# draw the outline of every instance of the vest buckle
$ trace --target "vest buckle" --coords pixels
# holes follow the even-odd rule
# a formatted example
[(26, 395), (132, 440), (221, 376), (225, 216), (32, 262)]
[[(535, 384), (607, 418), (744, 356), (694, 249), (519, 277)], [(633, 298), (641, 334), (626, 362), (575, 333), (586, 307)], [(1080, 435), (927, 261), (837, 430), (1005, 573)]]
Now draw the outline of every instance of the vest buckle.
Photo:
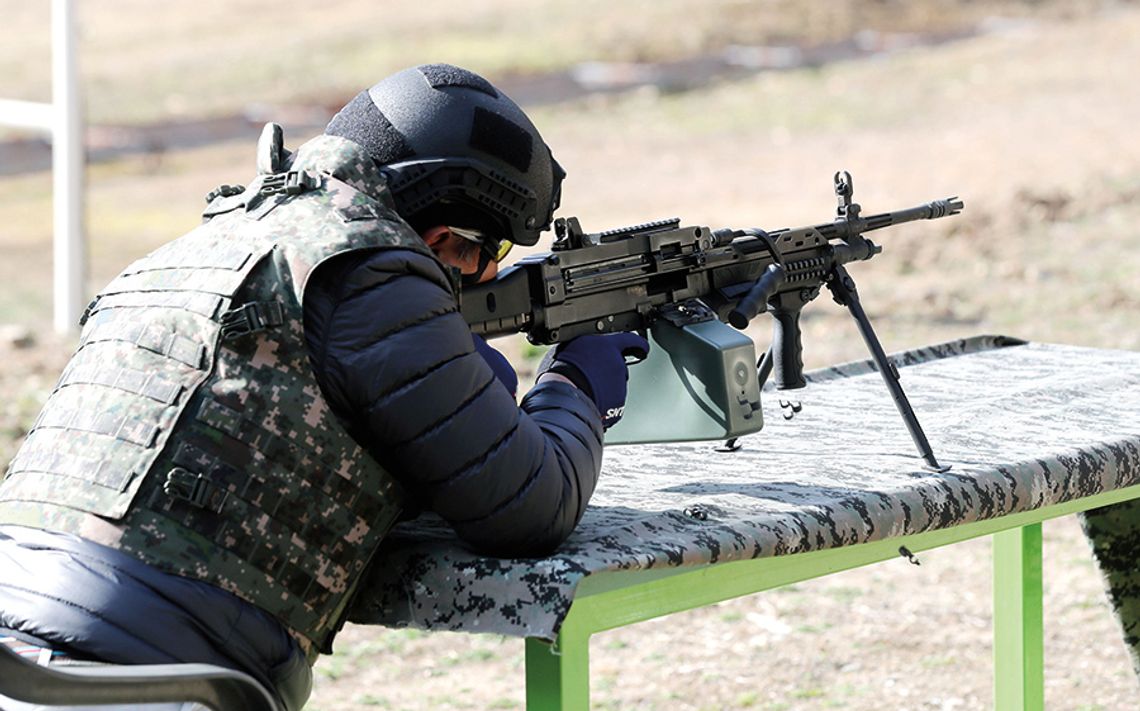
[(246, 335), (255, 332), (282, 325), (285, 321), (283, 306), (277, 301), (265, 301), (263, 302), (249, 302), (240, 307), (228, 310), (220, 318), (222, 338), (226, 340)]
[(266, 196), (277, 194), (282, 194), (293, 196), (315, 188), (319, 185), (318, 178), (305, 171), (289, 171), (285, 173), (270, 174), (263, 177), (259, 191), (259, 195)]
[(164, 493), (173, 498), (183, 500), (194, 506), (218, 513), (222, 511), (229, 492), (220, 488), (205, 476), (191, 472), (181, 467), (174, 467), (168, 474), (163, 486)]

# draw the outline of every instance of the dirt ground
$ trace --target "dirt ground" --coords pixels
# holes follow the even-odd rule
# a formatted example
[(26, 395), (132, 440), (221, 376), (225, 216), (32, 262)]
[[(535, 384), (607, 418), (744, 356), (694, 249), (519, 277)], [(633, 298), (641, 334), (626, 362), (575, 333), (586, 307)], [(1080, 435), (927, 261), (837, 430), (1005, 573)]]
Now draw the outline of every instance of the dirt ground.
[[(589, 230), (677, 215), (692, 223), (774, 228), (830, 220), (832, 171), (850, 170), (866, 214), (910, 206), (939, 196), (962, 195), (967, 207), (961, 217), (881, 232), (882, 256), (850, 269), (888, 351), (985, 332), (1098, 347), (1140, 349), (1140, 231), (1140, 142), (1134, 133), (1140, 102), (1133, 69), (1140, 65), (1140, 8), (1122, 3), (1065, 18), (1020, 16), (969, 40), (862, 61), (770, 74), (678, 94), (649, 90), (537, 109), (532, 114), (569, 173), (562, 215), (578, 215)], [(924, 554), (916, 568), (901, 559), (599, 635), (590, 649), (595, 709), (991, 709), (989, 541), (979, 540)], [(524, 708), (522, 640), (349, 626), (338, 641), (336, 654), (318, 664), (312, 709)], [(1045, 524), (1047, 709), (1140, 709), (1139, 690), (1076, 522), (1070, 517)], [(235, 182), (252, 167), (252, 145), (231, 144), (92, 166), (89, 210), (95, 280), (100, 284), (127, 260), (184, 230), (206, 190), (221, 182)], [(0, 330), (0, 460), (7, 460), (65, 360), (66, 341), (54, 340), (21, 314), (43, 313), (46, 285), (25, 275), (47, 270), (45, 175), (6, 178), (0, 195), (1, 317), (24, 325)], [(805, 358), (812, 367), (862, 357), (864, 348), (848, 316), (822, 299), (804, 313)], [(525, 378), (533, 363), (517, 338), (504, 346)], [(768, 341), (767, 325), (750, 330), (761, 345)]]

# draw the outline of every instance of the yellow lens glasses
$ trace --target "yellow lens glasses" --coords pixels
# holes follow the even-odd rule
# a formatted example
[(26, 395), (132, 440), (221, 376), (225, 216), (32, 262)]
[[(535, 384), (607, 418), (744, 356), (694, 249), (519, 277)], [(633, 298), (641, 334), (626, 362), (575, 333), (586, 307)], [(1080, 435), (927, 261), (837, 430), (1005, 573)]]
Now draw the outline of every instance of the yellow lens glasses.
[[(481, 231), (469, 228), (447, 227), (451, 232), (457, 236), (463, 239), (478, 245), (482, 248), (486, 246), (487, 240)], [(514, 245), (510, 240), (503, 240), (499, 241), (496, 251), (492, 256), (495, 262), (499, 262), (510, 252)]]
[(500, 262), (504, 259), (514, 246), (513, 242), (504, 239), (500, 241), (497, 252), (494, 257), (494, 262)]

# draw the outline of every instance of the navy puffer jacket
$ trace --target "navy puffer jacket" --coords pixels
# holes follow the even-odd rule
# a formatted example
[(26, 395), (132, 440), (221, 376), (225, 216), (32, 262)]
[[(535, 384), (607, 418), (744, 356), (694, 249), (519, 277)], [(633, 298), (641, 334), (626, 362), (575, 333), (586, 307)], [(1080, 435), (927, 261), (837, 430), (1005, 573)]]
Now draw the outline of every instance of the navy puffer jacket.
[(314, 369), (331, 408), (345, 421), (350, 432), (404, 484), (418, 506), (434, 511), (450, 522), (462, 539), (481, 551), (498, 556), (534, 556), (548, 553), (569, 535), (582, 514), (596, 483), (602, 455), (602, 423), (593, 402), (574, 386), (557, 382), (539, 384), (525, 396), (520, 408), (475, 348), (469, 329), (459, 313), (445, 273), (434, 259), (408, 250), (388, 249), (364, 254), (348, 253), (318, 268), (305, 292), (305, 330)]

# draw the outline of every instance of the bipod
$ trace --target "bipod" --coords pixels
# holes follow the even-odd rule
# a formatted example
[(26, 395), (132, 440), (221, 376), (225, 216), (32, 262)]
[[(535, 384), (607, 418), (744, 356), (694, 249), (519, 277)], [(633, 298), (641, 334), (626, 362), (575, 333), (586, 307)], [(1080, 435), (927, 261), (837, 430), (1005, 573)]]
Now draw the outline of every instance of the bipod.
[(836, 302), (850, 311), (858, 326), (860, 333), (872, 356), (873, 361), (883, 379), (921, 457), (932, 470), (940, 472), (948, 471), (951, 467), (940, 465), (936, 458), (920, 424), (902, 388), (897, 367), (886, 355), (860, 302), (854, 281), (842, 265), (834, 265), (825, 284)]
[[(746, 230), (741, 233), (761, 239), (774, 260), (728, 315), (729, 323), (743, 330), (757, 313), (769, 311), (776, 317), (782, 350), (790, 343), (795, 353), (775, 352), (777, 337), (757, 364), (759, 384), (761, 391), (776, 364), (776, 357), (781, 358), (777, 372), (777, 389), (804, 388), (798, 320), (800, 309), (819, 294), (818, 282), (796, 292), (780, 292), (780, 287), (791, 278), (793, 284), (821, 277), (836, 302), (850, 311), (872, 356), (872, 361), (882, 377), (921, 457), (930, 469), (941, 473), (951, 468), (939, 464), (920, 424), (901, 386), (897, 368), (886, 355), (860, 302), (854, 282), (843, 265), (848, 261), (869, 259), (880, 252), (880, 248), (859, 234), (866, 226), (859, 203), (853, 203), (853, 179), (847, 171), (834, 174), (834, 189), (837, 200), (837, 224), (846, 223), (846, 228), (840, 235), (846, 244), (832, 248), (830, 266), (806, 274), (795, 262), (787, 266), (775, 241), (764, 231)], [(955, 213), (962, 205), (954, 198), (938, 204), (923, 205), (921, 216), (929, 219)], [(802, 408), (797, 404), (780, 402), (787, 411), (784, 419), (791, 419)], [(740, 448), (736, 437), (719, 446), (718, 451), (731, 452)], [(817, 262), (799, 262), (814, 268)], [(787, 375), (789, 369), (793, 375), (789, 383)], [(889, 225), (895, 217), (887, 215)]]

